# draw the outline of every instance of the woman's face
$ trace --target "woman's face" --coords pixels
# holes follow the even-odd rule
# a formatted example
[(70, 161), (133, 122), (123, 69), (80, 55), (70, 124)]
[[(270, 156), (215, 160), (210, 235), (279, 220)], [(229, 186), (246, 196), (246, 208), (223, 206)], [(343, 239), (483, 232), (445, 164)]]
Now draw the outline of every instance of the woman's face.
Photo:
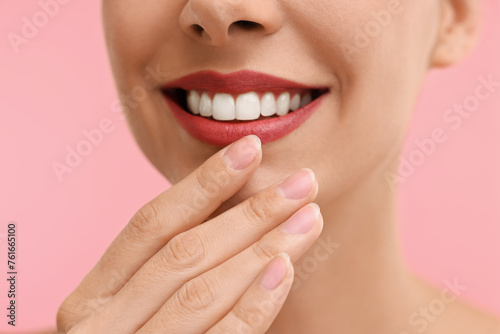
[[(320, 184), (319, 203), (340, 195), (369, 177), (381, 178), (396, 161), (422, 80), (428, 67), (440, 22), (441, 1), (377, 0), (359, 2), (348, 0), (178, 0), (159, 1), (103, 0), (103, 11), (107, 41), (112, 65), (123, 106), (132, 130), (141, 148), (159, 171), (173, 183), (178, 182), (221, 147), (207, 142), (187, 131), (167, 103), (162, 87), (180, 78), (196, 72), (210, 70), (226, 74), (243, 70), (249, 70), (289, 80), (310, 87), (326, 89), (318, 108), (293, 131), (276, 140), (268, 133), (264, 136), (270, 140), (264, 144), (262, 166), (251, 180), (232, 200), (237, 202), (303, 167), (314, 169)], [(219, 86), (210, 92), (210, 83), (195, 82), (189, 87), (201, 95), (205, 90), (213, 100), (215, 93), (229, 93)], [(278, 97), (288, 89), (292, 95), (298, 90), (276, 86), (254, 89), (261, 98), (267, 90)], [(299, 91), (306, 95), (308, 89)]]

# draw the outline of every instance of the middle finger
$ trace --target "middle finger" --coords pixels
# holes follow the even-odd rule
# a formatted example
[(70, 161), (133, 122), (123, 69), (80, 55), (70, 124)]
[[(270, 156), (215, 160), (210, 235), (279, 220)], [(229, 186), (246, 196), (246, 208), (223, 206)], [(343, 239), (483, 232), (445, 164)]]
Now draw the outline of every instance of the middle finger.
[[(284, 221), (300, 208), (309, 203), (316, 197), (318, 189), (317, 182), (312, 171), (304, 169), (291, 176), (279, 185), (275, 185), (268, 188), (206, 223), (180, 234), (175, 237), (143, 266), (117, 294), (109, 302), (107, 308), (111, 314), (120, 314), (122, 319), (120, 326), (124, 328), (136, 328), (141, 326), (135, 319), (143, 319), (153, 315), (170, 296), (186, 282), (217, 266), (253, 244), (268, 232)], [(142, 308), (133, 310), (133, 316), (127, 314), (131, 309), (126, 302), (133, 299)]]

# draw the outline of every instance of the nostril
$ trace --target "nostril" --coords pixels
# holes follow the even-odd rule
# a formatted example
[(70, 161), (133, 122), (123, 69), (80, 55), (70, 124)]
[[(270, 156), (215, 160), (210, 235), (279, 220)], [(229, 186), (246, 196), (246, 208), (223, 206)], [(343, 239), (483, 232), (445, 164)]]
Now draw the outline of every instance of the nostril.
[(235, 25), (245, 30), (252, 30), (256, 28), (261, 28), (262, 26), (261, 24), (251, 21), (244, 20), (240, 20), (235, 22), (231, 25)]
[(197, 24), (193, 24), (191, 27), (193, 31), (199, 35), (201, 35), (201, 34), (204, 30), (205, 29), (201, 26)]

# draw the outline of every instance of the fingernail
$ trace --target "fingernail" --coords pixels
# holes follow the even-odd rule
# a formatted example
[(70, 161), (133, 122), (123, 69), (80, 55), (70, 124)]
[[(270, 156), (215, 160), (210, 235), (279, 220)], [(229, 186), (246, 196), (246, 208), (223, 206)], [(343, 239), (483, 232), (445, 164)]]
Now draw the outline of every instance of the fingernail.
[(309, 169), (302, 169), (296, 173), (285, 180), (282, 184), (278, 186), (277, 190), (283, 197), (296, 200), (301, 199), (308, 195), (313, 185), (314, 177), (314, 173)]
[(277, 257), (272, 260), (267, 266), (260, 280), (260, 285), (268, 290), (272, 290), (279, 286), (283, 280), (287, 272), (288, 268), (288, 264), (290, 261), (289, 255), (285, 253), (280, 253)]
[(309, 232), (315, 224), (318, 218), (320, 213), (320, 209), (318, 205), (314, 203), (312, 203), (303, 208), (297, 212), (281, 225), (282, 230), (290, 234), (303, 234)]
[(236, 142), (230, 146), (224, 154), (223, 158), (227, 165), (234, 170), (242, 170), (248, 167), (256, 158), (258, 153), (261, 149), (261, 142), (259, 138), (254, 135), (250, 135)]

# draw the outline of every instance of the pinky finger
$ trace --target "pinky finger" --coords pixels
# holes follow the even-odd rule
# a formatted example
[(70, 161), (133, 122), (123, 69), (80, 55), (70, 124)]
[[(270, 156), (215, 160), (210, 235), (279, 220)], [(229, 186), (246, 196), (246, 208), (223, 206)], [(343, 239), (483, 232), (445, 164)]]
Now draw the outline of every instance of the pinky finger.
[(279, 253), (266, 267), (263, 272), (251, 286), (247, 290), (230, 312), (209, 330), (205, 334), (221, 334), (225, 333), (246, 334), (262, 334), (266, 332), (278, 314), (284, 303), (287, 297), (293, 282), (293, 267), (290, 261), (289, 255), (285, 253)]

